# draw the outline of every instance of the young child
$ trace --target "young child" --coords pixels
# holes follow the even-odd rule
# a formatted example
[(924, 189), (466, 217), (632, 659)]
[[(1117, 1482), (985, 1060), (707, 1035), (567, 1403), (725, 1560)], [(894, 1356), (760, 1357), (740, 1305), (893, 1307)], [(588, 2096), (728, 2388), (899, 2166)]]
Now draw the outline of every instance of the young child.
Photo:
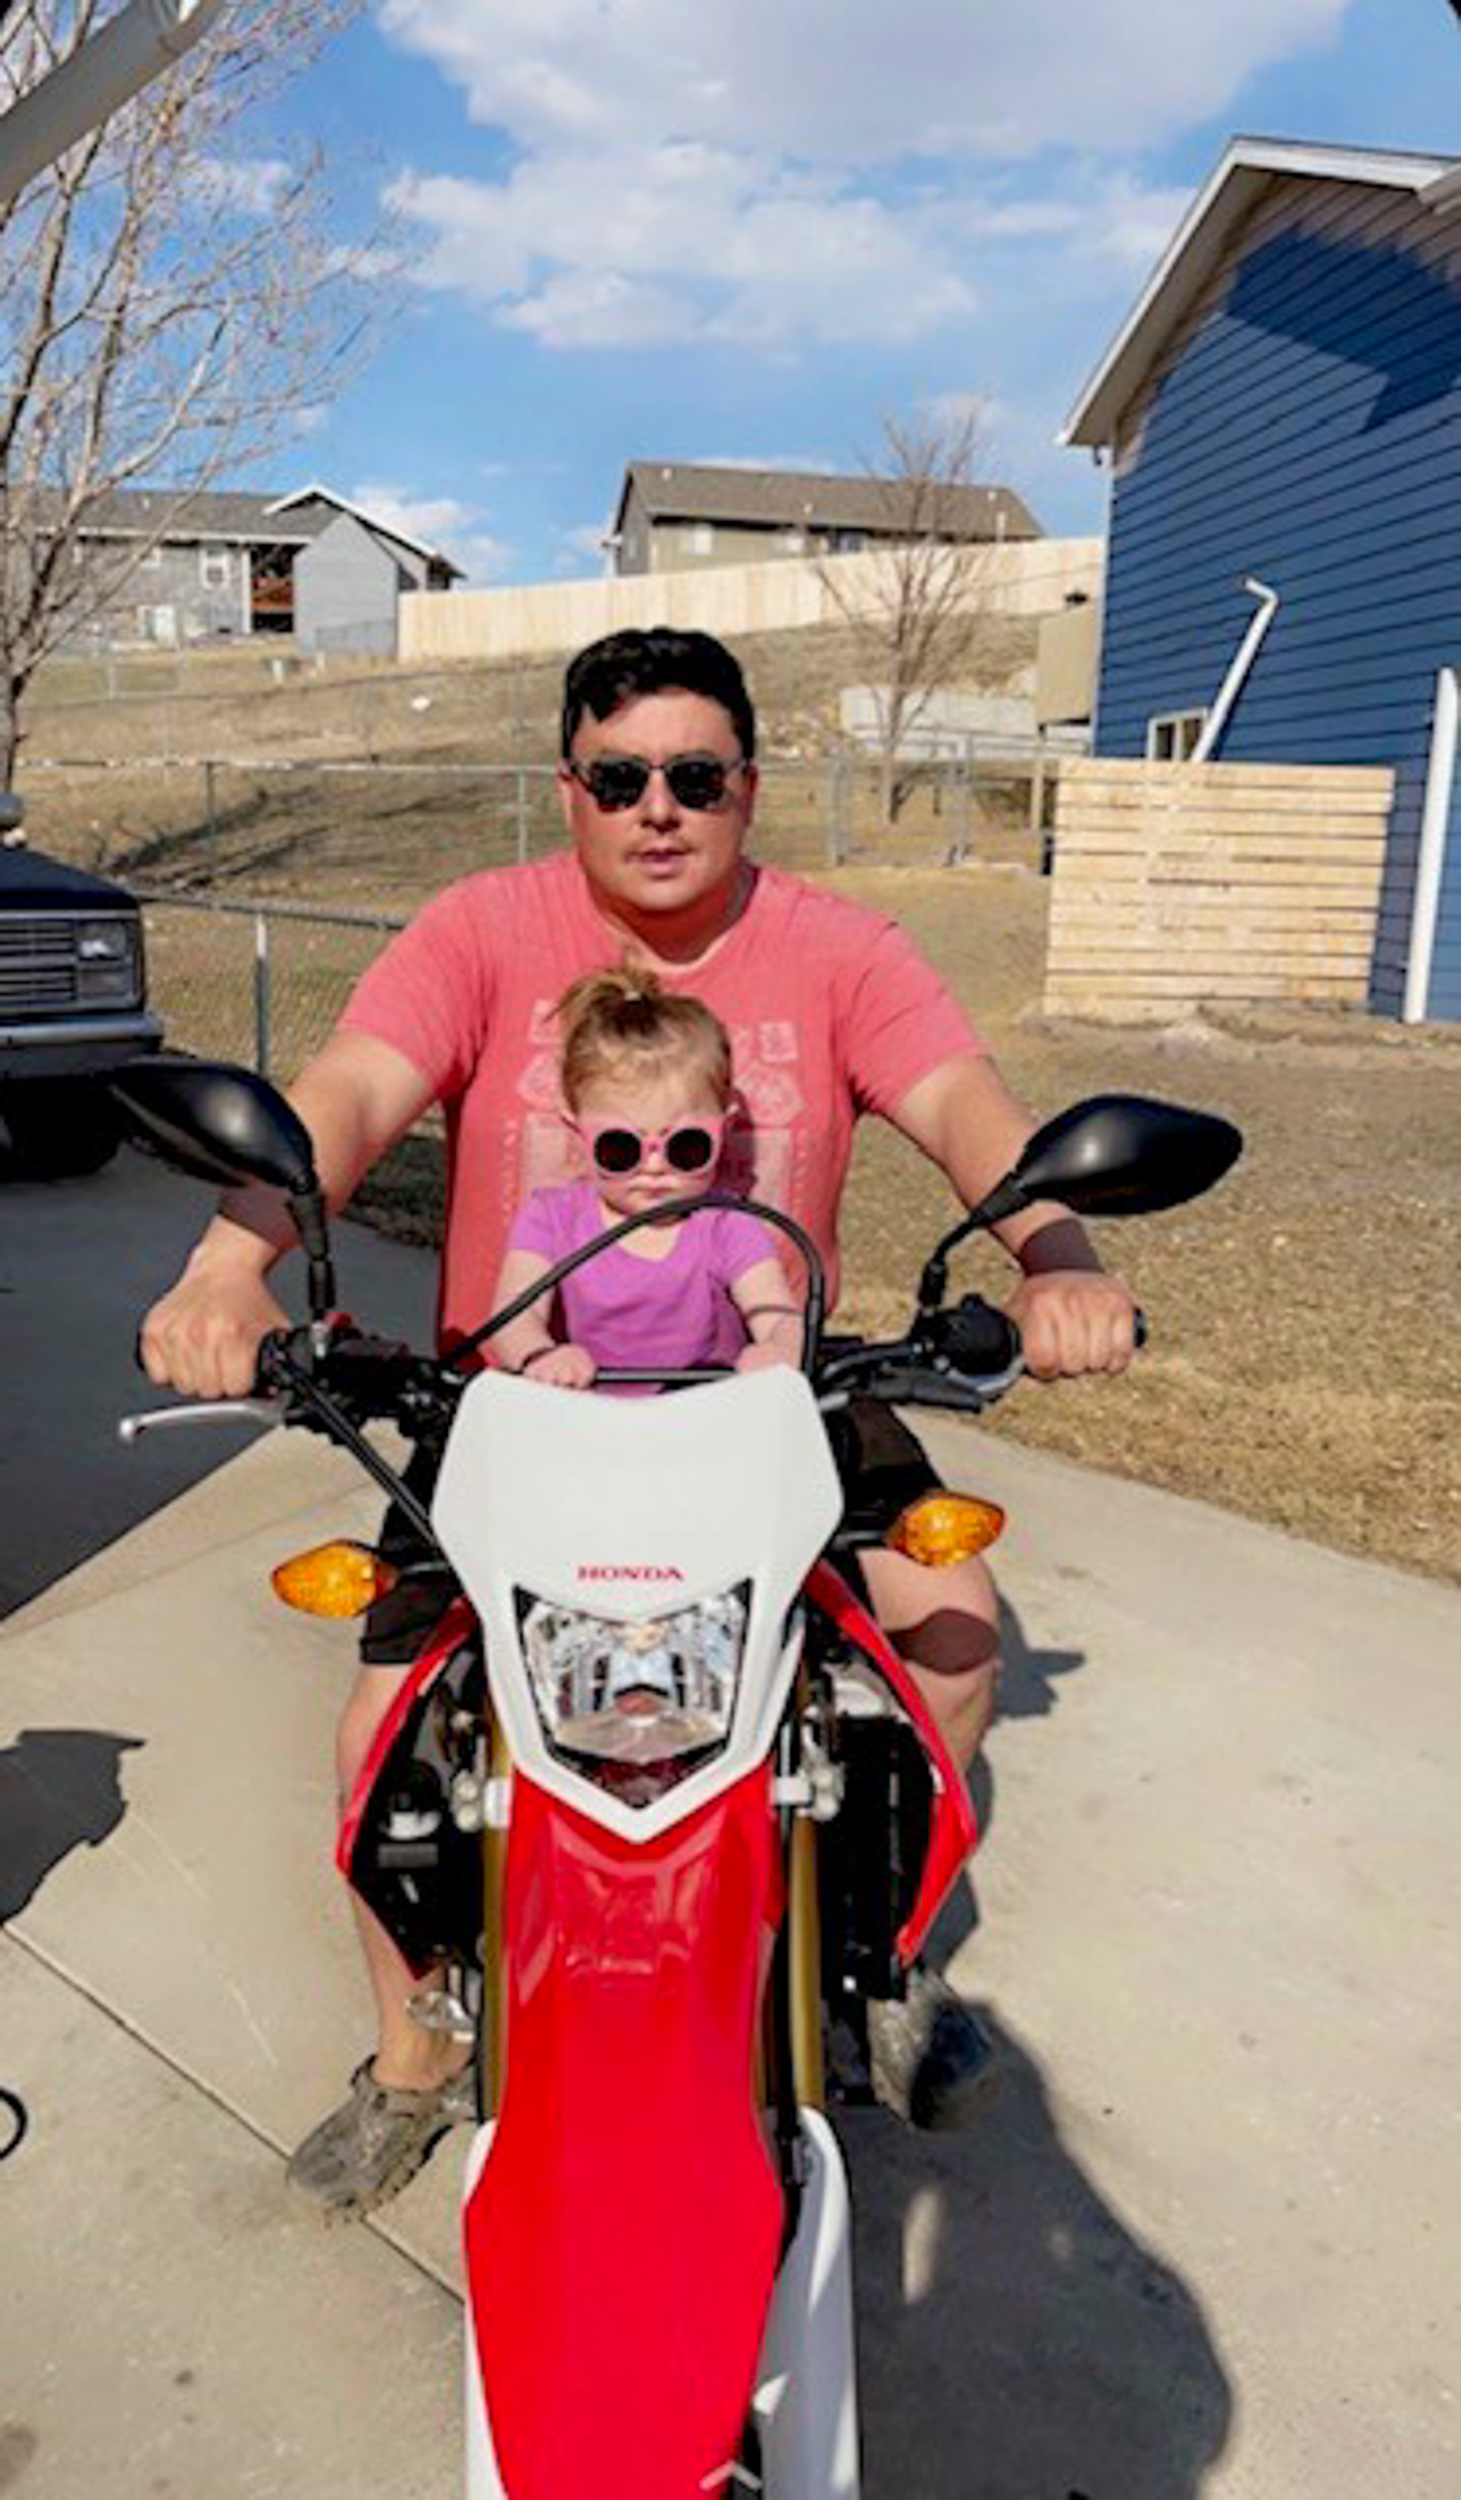
[[(586, 1173), (574, 1183), (535, 1191), (515, 1219), (494, 1294), (493, 1311), (502, 1309), (561, 1259), (625, 1217), (673, 1200), (703, 1196), (714, 1186), (731, 1091), (730, 1042), (717, 1017), (696, 999), (671, 993), (647, 970), (627, 968), (587, 976), (573, 984), (560, 1003), (562, 1100)], [(750, 1214), (714, 1208), (701, 1215), (641, 1228), (583, 1265), (491, 1340), (499, 1364), (533, 1379), (574, 1390), (590, 1387), (601, 1368), (746, 1368), (800, 1360), (802, 1328), (771, 1234)]]

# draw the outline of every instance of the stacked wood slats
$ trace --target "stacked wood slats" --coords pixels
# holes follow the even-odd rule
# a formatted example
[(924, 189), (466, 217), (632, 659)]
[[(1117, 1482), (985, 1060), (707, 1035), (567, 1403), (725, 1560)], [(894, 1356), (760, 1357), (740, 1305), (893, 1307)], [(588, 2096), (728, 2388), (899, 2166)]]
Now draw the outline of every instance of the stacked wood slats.
[(1129, 1020), (1168, 1019), (1203, 1001), (1321, 1000), (1366, 1001), (1394, 778), (1385, 768), (1157, 764), (1101, 759), (1062, 765), (1058, 794), (1044, 1010), (1049, 1014)]

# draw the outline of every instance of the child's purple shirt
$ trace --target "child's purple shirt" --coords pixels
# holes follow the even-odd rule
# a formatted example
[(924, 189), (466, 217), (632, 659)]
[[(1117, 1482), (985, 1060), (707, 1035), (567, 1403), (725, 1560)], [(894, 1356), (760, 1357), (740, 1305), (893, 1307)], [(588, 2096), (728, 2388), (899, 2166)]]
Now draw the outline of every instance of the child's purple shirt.
[[(748, 1340), (748, 1330), (730, 1295), (729, 1286), (749, 1269), (777, 1256), (770, 1235), (758, 1218), (715, 1207), (682, 1220), (668, 1255), (657, 1261), (639, 1257), (619, 1242), (584, 1263), (558, 1288), (555, 1334), (585, 1347), (600, 1368), (688, 1368), (733, 1364)], [(591, 1182), (535, 1190), (513, 1220), (508, 1247), (528, 1250), (554, 1264), (607, 1229)]]

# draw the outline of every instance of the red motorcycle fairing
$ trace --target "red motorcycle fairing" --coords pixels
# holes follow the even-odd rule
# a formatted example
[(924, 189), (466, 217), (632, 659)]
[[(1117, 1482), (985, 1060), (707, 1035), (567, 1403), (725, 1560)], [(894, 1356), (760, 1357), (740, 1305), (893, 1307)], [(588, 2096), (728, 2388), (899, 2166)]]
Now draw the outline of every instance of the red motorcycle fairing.
[(949, 1752), (916, 1681), (877, 1623), (833, 1566), (823, 1557), (812, 1568), (805, 1583), (808, 1598), (835, 1621), (845, 1638), (878, 1670), (914, 1729), (928, 1759), (935, 1793), (932, 1823), (915, 1903), (895, 1941), (905, 1968), (911, 1965), (925, 1942), (939, 1910), (978, 1840), (978, 1826), (965, 1781)]
[(604, 1830), (516, 1773), (502, 1912), (508, 2041), (506, 2085), (490, 2155), (463, 2218), (470, 2304), (497, 2467), (511, 2500), (689, 2500), (727, 2484), (749, 2406), (780, 2246), (784, 2202), (755, 2101), (754, 2059), (762, 1994), (784, 1898), (779, 1836), (765, 1763), (658, 1840), (638, 1846)]

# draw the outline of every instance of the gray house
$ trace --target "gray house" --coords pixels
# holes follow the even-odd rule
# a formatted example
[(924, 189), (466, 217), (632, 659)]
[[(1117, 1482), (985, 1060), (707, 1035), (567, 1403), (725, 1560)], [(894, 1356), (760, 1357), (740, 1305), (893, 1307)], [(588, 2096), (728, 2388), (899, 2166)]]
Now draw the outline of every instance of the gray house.
[(212, 639), (292, 632), (305, 650), (395, 651), (396, 596), (404, 589), (448, 589), (461, 571), (448, 557), (316, 483), (282, 496), (207, 491), (119, 490), (97, 499), (79, 535), (73, 558), (97, 596), (85, 599), (88, 638), (182, 647)]
[(627, 575), (862, 551), (929, 535), (959, 543), (1037, 539), (1044, 533), (1021, 499), (1004, 486), (929, 486), (893, 478), (637, 461), (628, 466), (608, 541), (616, 574)]
[(404, 591), (447, 591), (462, 572), (447, 556), (317, 485), (275, 501), (270, 513), (285, 523), (297, 509), (318, 517), (313, 533), (295, 558), (293, 568), (293, 627), (296, 645), (304, 651), (342, 651), (393, 656), (397, 646), (397, 602)]

